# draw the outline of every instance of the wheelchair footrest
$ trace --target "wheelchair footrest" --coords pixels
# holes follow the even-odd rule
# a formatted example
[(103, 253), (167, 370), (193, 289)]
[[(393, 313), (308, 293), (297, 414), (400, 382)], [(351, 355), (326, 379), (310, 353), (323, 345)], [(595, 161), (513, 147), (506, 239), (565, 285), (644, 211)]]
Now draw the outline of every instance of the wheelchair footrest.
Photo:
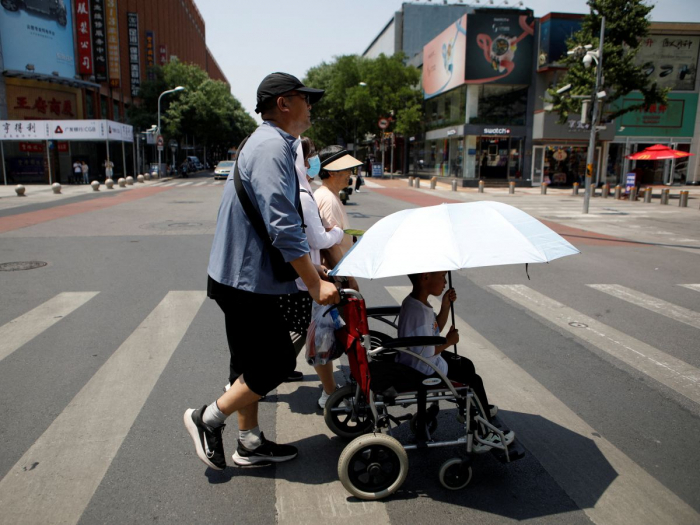
[(519, 442), (516, 438), (508, 447), (508, 457), (505, 452), (505, 451), (493, 448), (490, 452), (497, 460), (503, 463), (513, 462), (523, 458), (526, 452), (523, 446)]

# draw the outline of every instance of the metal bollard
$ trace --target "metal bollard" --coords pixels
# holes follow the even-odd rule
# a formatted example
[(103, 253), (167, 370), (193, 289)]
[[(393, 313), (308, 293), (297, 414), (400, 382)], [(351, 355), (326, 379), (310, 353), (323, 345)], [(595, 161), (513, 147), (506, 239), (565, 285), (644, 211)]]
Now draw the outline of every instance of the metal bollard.
[(645, 192), (644, 201), (646, 203), (651, 203), (652, 199), (652, 188), (645, 188), (644, 194)]
[(621, 198), (621, 189), (622, 189), (620, 185), (616, 185), (615, 190), (614, 197), (616, 200), (620, 200)]
[(547, 185), (546, 183), (542, 183), (541, 186), (541, 193), (542, 195), (546, 195), (547, 193)]
[(458, 191), (457, 186), (457, 182), (458, 181), (454, 180), (452, 182), (452, 191)]
[(410, 176), (412, 177), (408, 177), (408, 185), (409, 187), (413, 187), (414, 183), (414, 177)]
[(484, 193), (484, 188), (485, 184), (483, 180), (479, 180), (478, 185), (478, 193)]
[(679, 207), (687, 207), (689, 193), (690, 192), (686, 190), (682, 190), (680, 193)]
[(610, 190), (610, 187), (607, 183), (603, 185), (602, 190), (602, 197), (604, 198), (608, 198)]
[(420, 188), (420, 178), (418, 177), (416, 177), (414, 181), (414, 184), (415, 188)]
[(438, 177), (432, 177), (430, 181), (430, 189), (434, 189), (436, 188), (437, 178)]
[(633, 202), (636, 202), (637, 200), (637, 189), (636, 187), (632, 187), (630, 190), (629, 196), (629, 200)]
[(660, 204), (663, 205), (667, 205), (668, 203), (670, 190), (667, 188), (663, 188), (661, 194), (661, 200)]
[(579, 186), (580, 186), (578, 182), (574, 182), (573, 185), (572, 192), (572, 196), (577, 196), (579, 192)]
[(509, 182), (509, 194), (514, 194), (515, 192), (515, 188), (516, 184), (514, 181), (510, 181), (512, 182)]

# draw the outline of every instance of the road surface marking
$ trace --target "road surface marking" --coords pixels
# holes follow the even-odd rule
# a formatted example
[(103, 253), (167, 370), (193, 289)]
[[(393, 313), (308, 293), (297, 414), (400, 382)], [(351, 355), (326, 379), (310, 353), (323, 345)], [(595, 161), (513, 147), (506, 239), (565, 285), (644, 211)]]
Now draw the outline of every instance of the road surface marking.
[[(487, 388), (490, 401), (495, 403), (500, 407), (499, 415), (507, 422), (509, 411), (538, 416), (588, 440), (595, 446), (571, 448), (556, 440), (551, 434), (552, 425), (529, 425), (524, 428), (513, 428), (518, 438), (552, 477), (595, 524), (622, 524), (699, 523), (699, 514), (603, 437), (549, 391), (457, 315), (454, 322), (461, 335), (458, 348), (469, 349), (469, 356)], [(386, 287), (394, 299), (400, 303), (412, 289), (408, 286)], [(609, 473), (598, 471), (591, 466), (601, 464), (601, 454), (610, 467)], [(432, 306), (439, 309), (440, 305), (436, 300)]]
[(523, 285), (492, 285), (490, 287), (534, 314), (541, 317), (652, 378), (700, 405), (700, 370), (653, 347), (561, 304)]
[(700, 292), (700, 284), (681, 284), (678, 286), (680, 286), (693, 290)]
[(0, 505), (3, 522), (16, 524), (25, 523), (77, 523), (103, 478), (131, 427), (176, 348), (206, 297), (204, 291), (171, 291), (113, 354), (0, 482)]
[(191, 181), (189, 182), (180, 183), (179, 185), (180, 187), (189, 186), (195, 184), (193, 181)]
[(696, 312), (656, 298), (620, 285), (604, 284), (589, 284), (588, 286), (622, 300), (664, 316), (671, 319), (688, 325), (696, 328), (700, 328), (700, 313)]
[(0, 362), (22, 346), (46, 330), (97, 295), (100, 292), (63, 292), (28, 312), (0, 327)]
[[(300, 414), (292, 412), (288, 403), (278, 401), (276, 416), (277, 441), (281, 443), (292, 443), (299, 442), (300, 456), (295, 462), (278, 466), (277, 469), (287, 469), (284, 475), (277, 475), (275, 480), (277, 519), (277, 525), (331, 525), (335, 524), (350, 525), (390, 525), (390, 520), (383, 502), (362, 501), (351, 497), (337, 477), (337, 465), (339, 457), (335, 447), (330, 446), (330, 439), (336, 436), (328, 429), (322, 414)], [(311, 388), (318, 389), (310, 403), (316, 403), (320, 391), (318, 378), (315, 371), (304, 359), (306, 349), (302, 349), (297, 360), (297, 370), (310, 377), (310, 381), (281, 384), (277, 389), (277, 396), (299, 395), (298, 389)], [(319, 485), (319, 477), (334, 480)]]
[(209, 181), (202, 181), (204, 182), (199, 182), (193, 185), (196, 186), (201, 186), (209, 183)]
[(219, 181), (215, 181), (214, 180), (213, 185), (220, 185), (224, 183), (226, 181), (217, 180)]

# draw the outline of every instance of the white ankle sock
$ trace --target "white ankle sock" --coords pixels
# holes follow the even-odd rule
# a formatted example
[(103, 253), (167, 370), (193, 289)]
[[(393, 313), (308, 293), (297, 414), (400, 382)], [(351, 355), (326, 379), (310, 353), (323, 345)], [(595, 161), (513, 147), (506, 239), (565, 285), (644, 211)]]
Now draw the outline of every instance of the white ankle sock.
[(261, 436), (261, 432), (258, 425), (254, 428), (249, 430), (239, 430), (239, 439), (245, 448), (250, 450), (254, 450), (262, 444)]
[(220, 411), (216, 402), (216, 401), (208, 406), (204, 412), (202, 420), (205, 424), (210, 426), (214, 428), (221, 426), (226, 420), (227, 416)]

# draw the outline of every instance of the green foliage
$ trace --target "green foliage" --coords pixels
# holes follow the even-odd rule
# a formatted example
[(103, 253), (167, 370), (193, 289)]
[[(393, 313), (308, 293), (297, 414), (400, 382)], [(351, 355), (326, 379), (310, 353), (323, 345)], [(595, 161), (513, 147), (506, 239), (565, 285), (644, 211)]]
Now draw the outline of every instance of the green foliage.
[(212, 147), (220, 146), (224, 148), (236, 145), (257, 127), (255, 121), (243, 108), (239, 101), (232, 96), (227, 85), (220, 81), (210, 79), (205, 72), (196, 65), (173, 61), (162, 67), (154, 68), (155, 80), (143, 82), (139, 95), (142, 100), (141, 106), (131, 108), (128, 114), (129, 122), (139, 130), (144, 130), (157, 123), (157, 106), (158, 98), (162, 92), (181, 85), (187, 90), (166, 95), (161, 100), (161, 120), (162, 132), (166, 139), (175, 138), (182, 141), (185, 135), (194, 136), (197, 143)]
[(342, 138), (347, 142), (362, 141), (366, 135), (380, 133), (377, 123), (380, 118), (394, 118), (388, 130), (406, 134), (418, 133), (422, 120), (422, 93), (419, 87), (420, 73), (417, 68), (404, 65), (402, 53), (389, 57), (382, 55), (375, 59), (367, 59), (352, 55), (338, 57), (331, 63), (323, 63), (308, 70), (304, 83), (308, 86), (327, 90), (324, 96), (312, 109), (312, 126), (308, 133), (319, 148), (336, 143)]
[[(655, 82), (651, 83), (644, 74), (642, 65), (636, 65), (635, 60), (642, 38), (649, 33), (649, 25), (648, 15), (654, 7), (645, 4), (643, 0), (589, 0), (590, 12), (584, 19), (581, 30), (573, 35), (567, 44), (570, 50), (590, 43), (595, 51), (599, 48), (601, 19), (605, 15), (605, 29), (603, 47), (603, 74), (601, 90), (608, 93), (602, 113), (609, 122), (627, 112), (637, 110), (652, 104), (665, 103), (668, 90), (660, 89)], [(560, 124), (566, 122), (570, 113), (579, 113), (581, 109), (582, 99), (574, 99), (571, 95), (582, 95), (591, 96), (595, 90), (596, 76), (596, 68), (585, 69), (580, 55), (568, 55), (564, 61), (568, 68), (567, 72), (559, 80), (558, 85), (548, 90), (548, 94), (553, 102), (554, 110), (558, 112)], [(644, 98), (642, 103), (624, 108), (606, 109), (611, 103), (634, 91), (640, 91)], [(560, 95), (555, 92), (565, 84), (572, 84), (572, 89), (567, 93)]]

